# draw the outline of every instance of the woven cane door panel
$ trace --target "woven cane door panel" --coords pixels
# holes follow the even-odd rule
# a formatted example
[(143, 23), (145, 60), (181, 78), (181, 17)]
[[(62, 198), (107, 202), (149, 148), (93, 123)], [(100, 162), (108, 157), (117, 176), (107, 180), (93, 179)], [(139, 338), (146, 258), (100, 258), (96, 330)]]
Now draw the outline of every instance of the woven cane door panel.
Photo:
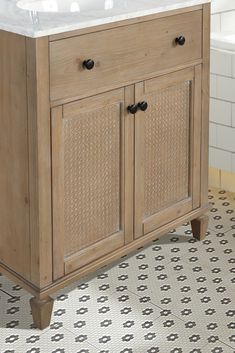
[(188, 197), (189, 195), (189, 163), (190, 105), (190, 92), (191, 82), (185, 82), (174, 86), (154, 92), (149, 98), (149, 110), (145, 120), (145, 145), (144, 188), (144, 203), (145, 217), (151, 216), (160, 210)]
[(144, 125), (144, 158), (145, 162), (144, 169), (144, 217), (148, 217), (163, 209), (188, 197), (189, 195), (189, 176), (190, 166), (189, 159), (190, 117), (190, 102), (191, 82), (187, 81), (165, 89), (161, 89), (148, 96), (149, 108), (148, 114), (145, 116)]
[(63, 121), (64, 155), (64, 232), (65, 256), (68, 256), (89, 246), (115, 233), (119, 232), (120, 228), (120, 196), (121, 192), (120, 188), (121, 182), (120, 178), (121, 144), (120, 140), (121, 118), (120, 104), (115, 104), (79, 114), (79, 110), (77, 116)]

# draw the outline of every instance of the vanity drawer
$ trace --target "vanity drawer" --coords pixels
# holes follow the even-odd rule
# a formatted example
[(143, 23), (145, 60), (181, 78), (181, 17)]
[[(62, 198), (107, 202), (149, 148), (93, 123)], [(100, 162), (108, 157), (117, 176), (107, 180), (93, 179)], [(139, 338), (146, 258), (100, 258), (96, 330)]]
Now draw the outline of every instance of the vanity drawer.
[[(202, 11), (199, 10), (190, 12), (130, 25), (98, 32), (87, 34), (56, 41), (50, 43), (50, 79), (51, 101), (89, 95), (121, 85), (144, 79), (146, 75), (156, 74), (158, 71), (172, 68), (191, 61), (202, 58)], [(94, 68), (90, 70), (84, 67), (84, 60), (92, 59), (94, 62)], [(187, 39), (184, 45), (176, 44), (175, 39), (181, 35)]]

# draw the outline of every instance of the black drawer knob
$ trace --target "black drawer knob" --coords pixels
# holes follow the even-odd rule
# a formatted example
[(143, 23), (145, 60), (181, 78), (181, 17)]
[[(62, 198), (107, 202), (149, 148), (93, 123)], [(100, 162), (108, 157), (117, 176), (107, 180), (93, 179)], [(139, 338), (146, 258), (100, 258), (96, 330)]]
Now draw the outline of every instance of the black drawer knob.
[(139, 109), (142, 111), (146, 111), (148, 107), (148, 103), (145, 101), (141, 102), (138, 104)]
[(83, 65), (84, 68), (88, 70), (92, 70), (94, 68), (95, 64), (94, 60), (90, 59), (86, 59), (88, 60), (84, 60)]
[(138, 105), (134, 104), (133, 105), (129, 105), (127, 109), (129, 113), (134, 114), (136, 114), (138, 110)]
[(183, 46), (185, 44), (186, 40), (186, 38), (182, 35), (180, 36), (178, 36), (175, 40), (176, 44), (181, 45), (179, 46)]

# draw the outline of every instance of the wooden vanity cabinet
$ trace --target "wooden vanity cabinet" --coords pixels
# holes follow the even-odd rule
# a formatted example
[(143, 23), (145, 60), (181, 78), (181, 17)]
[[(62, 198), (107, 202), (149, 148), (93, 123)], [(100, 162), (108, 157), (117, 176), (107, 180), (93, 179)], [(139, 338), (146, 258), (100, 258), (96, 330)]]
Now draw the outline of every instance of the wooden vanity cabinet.
[[(0, 83), (0, 120), (5, 128), (0, 130), (0, 162), (2, 167), (0, 182), (0, 270), (33, 294), (31, 305), (34, 322), (41, 329), (49, 325), (53, 304), (50, 294), (91, 272), (115, 260), (188, 221), (192, 222), (193, 235), (198, 239), (204, 239), (209, 219), (205, 214), (209, 209), (207, 194), (208, 183), (209, 53), (210, 5), (206, 4), (179, 10), (73, 32), (36, 39), (0, 32), (0, 50), (10, 57), (14, 56), (14, 62), (1, 58), (0, 65), (3, 78)], [(86, 67), (85, 60), (94, 60), (92, 67)]]

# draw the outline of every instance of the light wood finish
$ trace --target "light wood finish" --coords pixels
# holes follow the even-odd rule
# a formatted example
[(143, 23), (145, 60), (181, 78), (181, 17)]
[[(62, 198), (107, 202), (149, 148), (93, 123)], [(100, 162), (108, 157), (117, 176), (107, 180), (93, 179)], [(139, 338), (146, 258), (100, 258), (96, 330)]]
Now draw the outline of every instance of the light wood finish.
[[(191, 150), (192, 155), (191, 172), (192, 180), (191, 178), (192, 190), (193, 208), (199, 207), (201, 200), (200, 194), (201, 186), (201, 158), (202, 122), (202, 113), (201, 109), (202, 101), (202, 65), (196, 65), (195, 68), (194, 84), (192, 88), (192, 94), (194, 98), (192, 112), (194, 118), (192, 122), (190, 140), (194, 141), (191, 146), (192, 152)], [(208, 198), (207, 201), (208, 204)]]
[(63, 153), (59, 153), (61, 149), (63, 141), (62, 140), (63, 135), (62, 126), (61, 122), (63, 114), (63, 108), (64, 107), (60, 106), (53, 109), (51, 113), (52, 149), (53, 156), (52, 157), (52, 181), (55, 177), (56, 182), (54, 183), (52, 182), (52, 204), (53, 212), (52, 210), (53, 220), (53, 279), (62, 277), (64, 273), (64, 217), (62, 213), (64, 208), (64, 162), (64, 158)]
[(192, 211), (187, 214), (172, 221), (144, 236), (134, 240), (130, 243), (121, 248), (116, 250), (109, 254), (104, 256), (77, 270), (56, 281), (50, 286), (41, 291), (40, 297), (43, 298), (71, 283), (99, 269), (108, 264), (112, 263), (113, 261), (121, 259), (121, 257), (132, 252), (145, 245), (149, 243), (155, 239), (165, 235), (170, 231), (193, 219), (198, 218), (209, 210), (209, 205)]
[(146, 101), (149, 106), (147, 112), (137, 112), (136, 117), (135, 180), (135, 237), (141, 236), (188, 212), (199, 206), (198, 195), (200, 191), (200, 185), (197, 181), (200, 174), (200, 146), (197, 139), (200, 135), (201, 113), (196, 107), (201, 105), (201, 96), (200, 92), (201, 82), (200, 70), (195, 73), (195, 69), (191, 68), (157, 78), (152, 79), (136, 85), (136, 102)]
[[(51, 96), (52, 101), (64, 98), (72, 97), (87, 94), (89, 97), (99, 89), (108, 90), (113, 83), (125, 85), (127, 81), (133, 79), (137, 80), (144, 79), (146, 74), (153, 73), (163, 69), (169, 68), (198, 59), (202, 58), (202, 10), (181, 14), (159, 19), (132, 25), (84, 35), (57, 41), (50, 43), (50, 56), (51, 72), (50, 76)], [(92, 59), (96, 62), (94, 69), (89, 71), (83, 68), (83, 61), (87, 59)], [(175, 39), (179, 34), (183, 34), (186, 38), (186, 43), (183, 47), (175, 44)], [(152, 35), (152, 33), (157, 33), (157, 37)]]
[(208, 228), (209, 218), (207, 215), (204, 215), (196, 219), (193, 219), (191, 222), (192, 229), (193, 235), (195, 238), (201, 241), (202, 240), (206, 237), (206, 233)]
[(124, 237), (129, 231), (128, 238), (132, 237), (132, 218), (127, 217), (132, 213), (132, 202), (127, 199), (134, 194), (128, 194), (128, 188), (124, 188), (125, 183), (130, 183), (125, 168), (125, 141), (128, 147), (128, 135), (125, 135), (125, 127), (129, 125), (128, 119), (124, 113), (124, 89), (120, 89), (69, 104), (52, 111), (52, 166), (54, 241), (54, 280), (77, 268), (83, 266), (99, 257), (124, 245)]
[(48, 297), (46, 299), (40, 300), (36, 298), (31, 298), (30, 301), (31, 308), (32, 312), (33, 320), (36, 327), (42, 330), (46, 328), (50, 325), (50, 323), (54, 300), (52, 298)]
[(125, 242), (124, 234), (122, 231), (117, 233), (109, 236), (104, 239), (100, 240), (97, 245), (96, 239), (94, 239), (94, 244), (90, 245), (89, 247), (85, 248), (71, 256), (65, 259), (65, 274), (68, 274), (102, 257), (103, 256), (107, 255), (107, 253), (111, 253), (118, 249), (122, 248)]
[(134, 142), (134, 138), (135, 120), (133, 115), (129, 114), (126, 108), (134, 102), (135, 98), (135, 89), (134, 85), (125, 87), (125, 96), (124, 119), (125, 129), (124, 136), (125, 140), (124, 145), (124, 156), (125, 160), (124, 173), (124, 177), (125, 203), (125, 215), (124, 213), (125, 220), (124, 222), (126, 226), (125, 237), (125, 245), (133, 241), (134, 237), (134, 190), (134, 149), (135, 147)]
[[(0, 50), (4, 53), (0, 57), (0, 120), (2, 124), (0, 134), (0, 208), (0, 270), (33, 294), (31, 305), (35, 323), (40, 329), (49, 325), (53, 303), (48, 295), (159, 237), (187, 221), (192, 221), (193, 234), (201, 240), (206, 232), (207, 218), (202, 216), (209, 210), (207, 196), (209, 69), (209, 25), (210, 5), (202, 5), (193, 8), (154, 15), (70, 33), (35, 39), (31, 39), (0, 31)], [(150, 110), (132, 115), (128, 113), (127, 106), (147, 99)], [(94, 56), (96, 63), (95, 71), (89, 72), (81, 70), (81, 60)], [(172, 45), (175, 37), (181, 34), (186, 36), (186, 45), (182, 47)], [(170, 153), (175, 145), (175, 159)]]
[(51, 161), (50, 157), (51, 153), (50, 140), (50, 117), (49, 94), (48, 37), (35, 39), (26, 38), (27, 52), (27, 82), (28, 104), (28, 127), (29, 133), (28, 137), (29, 159), (29, 184), (30, 206), (30, 230), (31, 252), (31, 280), (33, 284), (40, 288), (51, 283), (52, 279), (52, 235), (51, 212)]
[(99, 25), (91, 27), (75, 30), (56, 34), (52, 35), (49, 36), (49, 41), (54, 41), (73, 37), (85, 34), (98, 32), (101, 31), (113, 28), (123, 27), (125, 26), (143, 22), (145, 22), (162, 18), (166, 18), (170, 16), (179, 14), (188, 13), (203, 9), (203, 5), (195, 5), (197, 6), (192, 6), (166, 12), (162, 12), (145, 16), (142, 16), (130, 19), (123, 20), (111, 23)]
[[(141, 81), (150, 79), (154, 77), (157, 77), (169, 74), (173, 72), (173, 71), (177, 71), (189, 68), (196, 66), (201, 65), (203, 61), (202, 59), (198, 59), (182, 64), (180, 64), (176, 66), (169, 68), (160, 70), (155, 73), (156, 74), (150, 73), (147, 74), (143, 77), (138, 79), (134, 77), (130, 80), (126, 80), (125, 87), (131, 86), (135, 85), (137, 81), (139, 82)], [(57, 100), (51, 101), (50, 102), (50, 107), (53, 108), (59, 106), (76, 101), (76, 100), (80, 100), (84, 98), (87, 98), (87, 93), (86, 91), (84, 92), (80, 92), (76, 95), (72, 97), (62, 98)], [(114, 82), (112, 82), (108, 90), (106, 91), (113, 90), (120, 88), (120, 83)], [(104, 92), (104, 89), (101, 87), (95, 90), (95, 94), (99, 94)]]
[(210, 209), (209, 205), (205, 205), (205, 206), (195, 210), (157, 229), (143, 237), (134, 240), (130, 243), (119, 249), (115, 251), (110, 254), (106, 255), (99, 259), (94, 261), (87, 265), (70, 273), (59, 279), (55, 281), (48, 286), (41, 289), (33, 286), (30, 282), (28, 282), (22, 277), (5, 266), (0, 263), (0, 271), (4, 274), (23, 287), (28, 291), (42, 300), (46, 298), (53, 293), (70, 284), (93, 272), (114, 261), (119, 259), (123, 256), (130, 253), (147, 244), (158, 237), (163, 236), (171, 230), (176, 228), (183, 224), (187, 221), (198, 218), (205, 213)]
[(26, 47), (25, 38), (18, 35), (0, 31), (0, 140), (0, 262), (8, 266), (11, 270), (15, 271), (28, 280), (30, 280), (30, 267), (29, 265), (30, 259), (29, 218), (28, 166), (28, 150), (27, 141), (28, 137), (27, 118), (27, 97), (26, 74), (26, 64), (25, 59)]

